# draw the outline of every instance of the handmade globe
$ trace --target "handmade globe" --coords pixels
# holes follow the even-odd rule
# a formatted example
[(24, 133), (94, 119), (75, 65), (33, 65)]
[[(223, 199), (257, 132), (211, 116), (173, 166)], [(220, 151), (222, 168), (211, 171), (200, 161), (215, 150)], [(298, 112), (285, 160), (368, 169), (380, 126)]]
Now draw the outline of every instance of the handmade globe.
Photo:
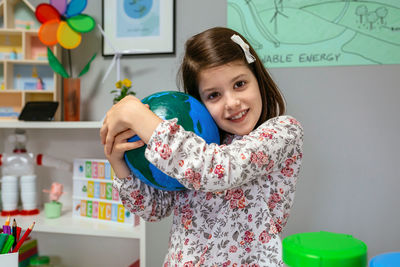
[[(192, 131), (202, 138), (208, 143), (215, 143), (219, 144), (220, 140), (218, 128), (208, 111), (202, 103), (189, 95), (180, 92), (172, 91), (166, 91), (153, 94), (143, 99), (142, 102), (149, 105), (151, 110), (158, 116), (165, 120), (176, 118), (178, 119), (178, 124), (182, 126), (186, 131)], [(146, 146), (125, 152), (125, 161), (135, 176), (145, 183), (155, 188), (168, 191), (177, 191), (185, 189), (177, 180), (165, 174), (158, 169), (145, 158), (144, 154)], [(140, 139), (137, 135), (127, 140), (132, 142)]]

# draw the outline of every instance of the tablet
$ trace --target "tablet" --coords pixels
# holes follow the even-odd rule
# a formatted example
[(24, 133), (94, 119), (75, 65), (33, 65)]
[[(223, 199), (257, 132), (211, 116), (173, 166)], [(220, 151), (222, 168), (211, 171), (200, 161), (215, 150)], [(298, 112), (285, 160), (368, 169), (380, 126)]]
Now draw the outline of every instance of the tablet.
[(54, 116), (56, 111), (58, 107), (58, 102), (52, 101), (33, 101), (31, 102), (27, 102), (24, 107), (18, 118), (19, 120), (28, 121), (49, 121), (54, 120)]

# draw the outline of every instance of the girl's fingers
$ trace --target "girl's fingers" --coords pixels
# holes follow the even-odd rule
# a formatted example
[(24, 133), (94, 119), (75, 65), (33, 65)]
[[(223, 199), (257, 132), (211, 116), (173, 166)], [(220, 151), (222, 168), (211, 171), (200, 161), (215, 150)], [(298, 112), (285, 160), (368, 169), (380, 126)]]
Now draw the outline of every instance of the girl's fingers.
[(125, 130), (125, 131), (118, 134), (115, 139), (117, 139), (114, 141), (118, 142), (125, 141), (135, 135), (135, 132), (133, 130), (129, 129), (127, 130)]
[(128, 129), (116, 135), (115, 138), (108, 130), (105, 145), (105, 151), (106, 155), (111, 155), (111, 154), (115, 148), (118, 151), (125, 151), (135, 149), (144, 145), (144, 142), (141, 140), (134, 142), (127, 142), (127, 138), (128, 139), (136, 134), (135, 133), (132, 129)]
[(104, 146), (106, 142), (106, 139), (108, 132), (109, 125), (107, 121), (107, 114), (103, 122), (103, 124), (100, 130), (101, 141)]
[(104, 145), (105, 143), (105, 139), (107, 135), (107, 125), (105, 124), (104, 123), (100, 130), (100, 135), (102, 144)]
[(123, 155), (124, 152), (131, 150), (136, 149), (143, 146), (144, 144), (144, 142), (140, 140), (139, 141), (133, 142), (115, 143), (114, 148), (113, 146), (112, 152), (115, 153)]
[(140, 140), (139, 141), (133, 142), (120, 143), (115, 145), (114, 149), (115, 151), (119, 151), (123, 152), (131, 150), (136, 149), (143, 146), (144, 144), (144, 142)]
[(114, 136), (109, 132), (108, 132), (106, 137), (105, 140), (105, 147), (106, 155), (111, 155), (112, 149), (112, 148), (114, 145), (115, 136)]
[(125, 151), (135, 149), (144, 145), (144, 141), (140, 140), (133, 142), (129, 142), (126, 140), (135, 135), (134, 131), (130, 129), (129, 129), (117, 135), (114, 142), (114, 146), (113, 150), (116, 149), (119, 151)]

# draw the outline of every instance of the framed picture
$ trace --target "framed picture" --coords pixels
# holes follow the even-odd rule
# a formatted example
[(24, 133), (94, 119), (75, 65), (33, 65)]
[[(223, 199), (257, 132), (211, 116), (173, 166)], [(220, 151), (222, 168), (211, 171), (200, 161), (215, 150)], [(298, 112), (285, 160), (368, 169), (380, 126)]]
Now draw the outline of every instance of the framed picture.
[(156, 54), (175, 54), (175, 0), (102, 0), (103, 12), (103, 28), (104, 32), (102, 46), (102, 50), (103, 56), (114, 56), (116, 52), (131, 55)]

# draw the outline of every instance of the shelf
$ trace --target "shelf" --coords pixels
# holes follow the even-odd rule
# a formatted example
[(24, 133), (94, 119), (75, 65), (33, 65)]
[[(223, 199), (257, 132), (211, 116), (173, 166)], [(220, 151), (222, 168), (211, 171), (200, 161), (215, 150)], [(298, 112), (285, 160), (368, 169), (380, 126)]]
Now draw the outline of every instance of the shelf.
[(0, 129), (57, 129), (100, 129), (103, 123), (99, 121), (88, 121), (68, 122), (62, 121), (40, 122), (30, 122), (14, 120), (9, 120), (5, 121), (0, 121)]
[[(31, 216), (19, 216), (11, 217), (16, 219), (18, 225), (25, 229), (35, 222), (33, 232), (43, 232), (50, 233), (69, 234), (84, 235), (102, 237), (127, 238), (139, 239), (145, 237), (141, 226), (135, 226), (120, 223), (110, 222), (104, 222), (86, 218), (74, 217), (71, 211), (64, 211), (62, 215), (59, 218), (51, 219), (46, 218), (43, 211), (39, 215)], [(141, 225), (143, 225), (144, 221), (141, 221)]]
[(39, 89), (33, 90), (28, 90), (12, 89), (6, 89), (4, 90), (0, 90), (0, 94), (5, 93), (29, 93), (40, 94), (53, 93), (53, 90), (37, 90)]
[(30, 59), (24, 60), (18, 59), (14, 60), (8, 59), (1, 59), (0, 62), (9, 63), (25, 65), (47, 65), (49, 64), (47, 60), (34, 60)]
[(0, 28), (0, 35), (1, 33), (12, 34), (17, 34), (26, 33), (30, 34), (37, 35), (38, 33), (36, 29), (32, 29), (26, 30), (28, 29), (22, 29), (6, 28)]

